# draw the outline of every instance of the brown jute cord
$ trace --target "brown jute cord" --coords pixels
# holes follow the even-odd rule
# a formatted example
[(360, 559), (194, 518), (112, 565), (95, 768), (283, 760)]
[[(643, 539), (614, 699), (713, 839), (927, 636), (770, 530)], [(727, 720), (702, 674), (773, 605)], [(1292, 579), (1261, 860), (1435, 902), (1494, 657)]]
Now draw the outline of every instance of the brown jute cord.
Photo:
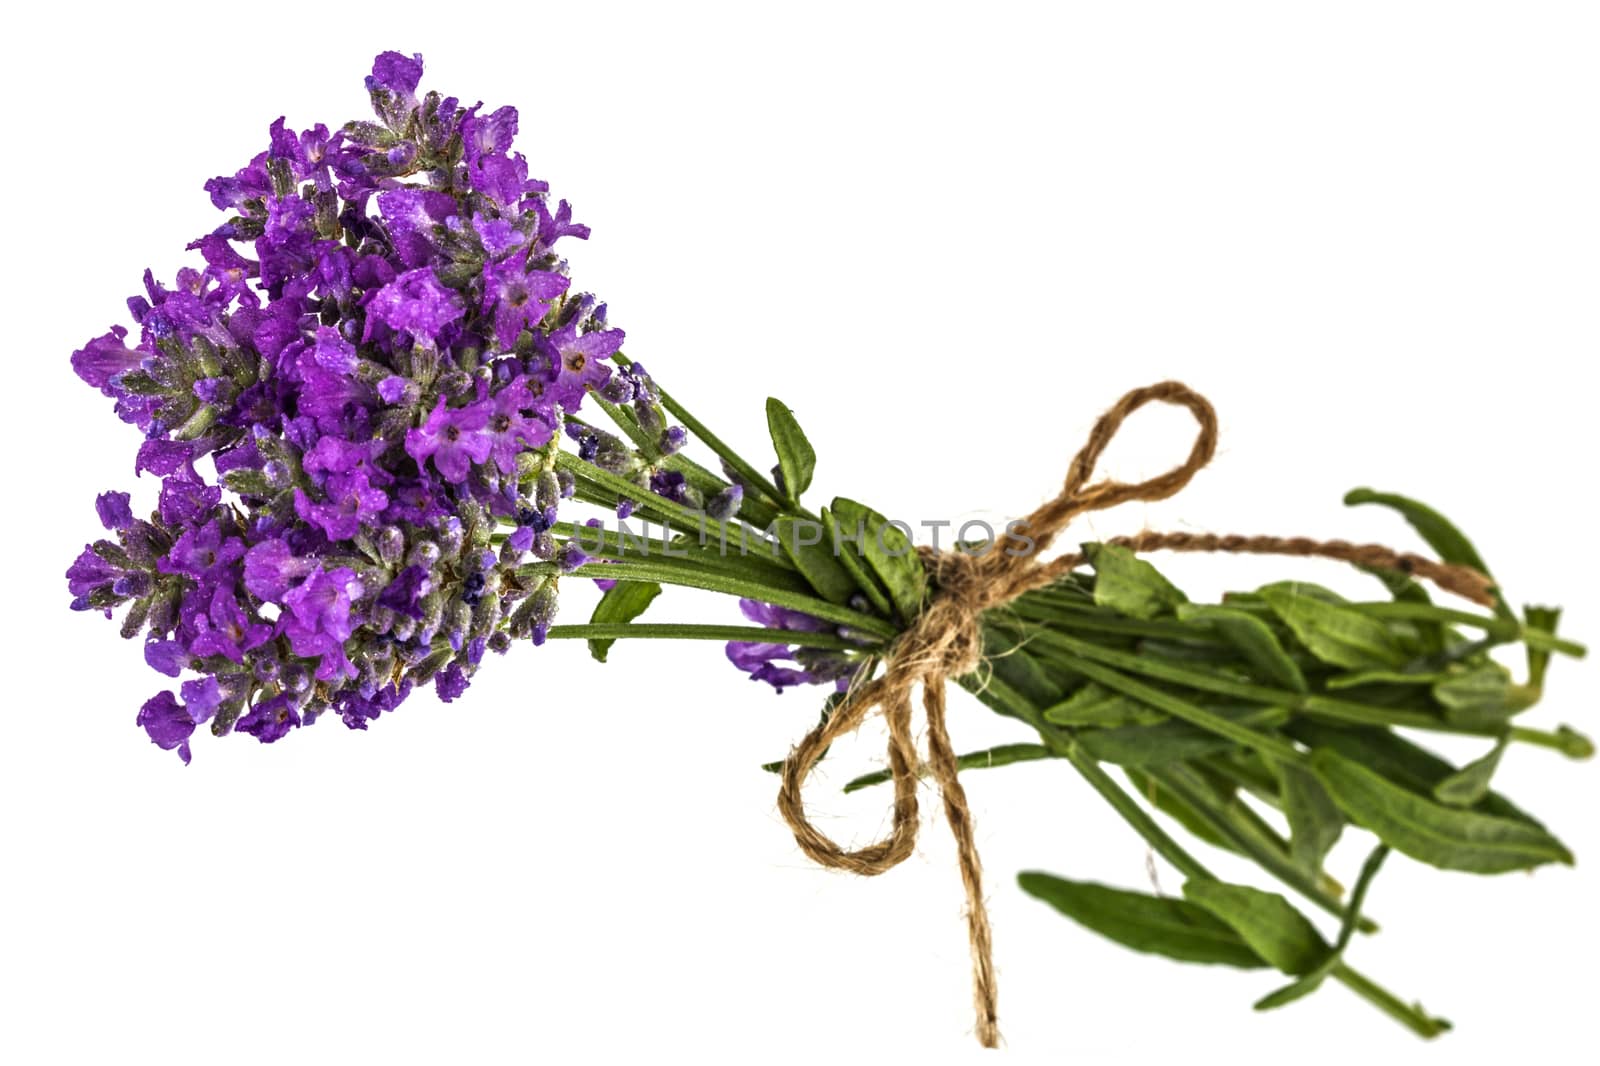
[[(945, 721), (945, 682), (976, 670), (981, 660), (981, 613), (1058, 579), (1084, 560), (1075, 553), (1041, 564), (1036, 559), (1076, 516), (1133, 501), (1154, 501), (1174, 496), (1214, 457), (1218, 419), (1209, 401), (1179, 382), (1169, 381), (1130, 391), (1099, 419), (1071, 464), (1061, 492), (1013, 527), (1034, 541), (1027, 550), (993, 548), (980, 555), (923, 550), (922, 558), (936, 589), (921, 614), (894, 643), (884, 674), (854, 689), (828, 720), (802, 739), (785, 761), (777, 804), (803, 852), (819, 864), (868, 876), (884, 873), (912, 855), (918, 827), (918, 758), (912, 734), (912, 691), (920, 684), (927, 721), (928, 771), (938, 785), (954, 840), (966, 895), (978, 1037), (985, 1048), (998, 1045), (997, 1000), (990, 931), (972, 822)], [(874, 709), (881, 710), (889, 731), (888, 758), (894, 793), (891, 826), (883, 840), (848, 851), (818, 830), (805, 814), (801, 788), (821, 753), (841, 736), (858, 728)], [(1295, 538), (1147, 532), (1110, 541), (1137, 551), (1164, 550), (1279, 554), (1322, 557), (1406, 572), (1482, 604), (1492, 604), (1492, 582), (1478, 571), (1376, 546)], [(1088, 484), (1098, 459), (1128, 416), (1152, 400), (1187, 407), (1200, 427), (1187, 461), (1160, 476), (1134, 484), (1110, 481)]]

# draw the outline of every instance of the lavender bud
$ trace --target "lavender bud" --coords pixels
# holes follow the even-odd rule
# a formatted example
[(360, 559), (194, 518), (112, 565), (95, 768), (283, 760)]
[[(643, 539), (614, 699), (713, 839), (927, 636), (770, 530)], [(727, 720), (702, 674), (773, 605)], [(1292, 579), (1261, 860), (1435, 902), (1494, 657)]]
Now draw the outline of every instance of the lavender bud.
[(453, 557), (460, 553), (463, 541), (463, 529), (461, 521), (453, 515), (442, 522), (438, 538), (439, 546), (442, 555)]
[(132, 572), (124, 575), (113, 583), (112, 589), (115, 594), (122, 597), (138, 598), (147, 595), (151, 588), (152, 584), (150, 576), (143, 572)]
[(716, 521), (723, 522), (731, 520), (738, 512), (742, 504), (744, 490), (741, 485), (733, 484), (724, 489), (706, 503), (706, 514)]
[(596, 453), (592, 460), (599, 467), (613, 473), (621, 473), (626, 469), (632, 456), (631, 450), (619, 439), (608, 434), (601, 437)]
[(640, 428), (647, 436), (657, 436), (664, 428), (664, 424), (659, 410), (652, 404), (641, 402), (635, 404), (634, 408)]
[(681, 450), (687, 440), (687, 432), (682, 426), (671, 426), (664, 431), (658, 444), (658, 448), (663, 455), (672, 455)]
[(421, 566), (431, 570), (438, 562), (441, 556), (441, 552), (439, 546), (431, 540), (419, 540), (412, 548), (406, 560), (409, 565)]
[(381, 528), (376, 537), (376, 549), (380, 559), (388, 566), (393, 567), (397, 565), (403, 556), (405, 548), (405, 537), (400, 528), (392, 525)]
[(536, 509), (541, 512), (548, 512), (556, 508), (563, 495), (562, 485), (559, 478), (554, 471), (547, 470), (540, 475), (536, 485), (534, 500)]
[(557, 607), (557, 583), (552, 580), (544, 583), (533, 595), (530, 600), (532, 607), (532, 641), (536, 646), (544, 644), (550, 624), (556, 615)]
[(280, 672), (280, 681), (285, 690), (293, 694), (300, 694), (306, 692), (311, 686), (311, 676), (304, 666), (294, 662), (283, 668)]

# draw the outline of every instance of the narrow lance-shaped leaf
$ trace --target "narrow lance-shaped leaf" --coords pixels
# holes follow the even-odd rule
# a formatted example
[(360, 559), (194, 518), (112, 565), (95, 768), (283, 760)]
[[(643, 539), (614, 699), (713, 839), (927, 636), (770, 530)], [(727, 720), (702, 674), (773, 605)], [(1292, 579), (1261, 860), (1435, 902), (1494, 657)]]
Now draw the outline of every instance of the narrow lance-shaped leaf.
[[(1397, 511), (1438, 555), (1443, 562), (1470, 567), (1488, 576), (1493, 575), (1469, 539), (1451, 522), (1431, 507), (1401, 495), (1380, 492), (1367, 488), (1358, 488), (1348, 492), (1344, 499), (1346, 505), (1378, 504)], [(1495, 594), (1496, 613), (1508, 618), (1515, 617), (1497, 590)]]
[[(1185, 800), (1163, 786), (1144, 771), (1130, 765), (1123, 770), (1138, 793), (1151, 805), (1174, 820), (1195, 837), (1217, 848), (1234, 852), (1240, 851), (1236, 844), (1218, 831), (1204, 815)], [(1218, 798), (1219, 804), (1227, 800)]]
[(1486, 662), (1476, 667), (1453, 674), (1432, 687), (1433, 698), (1444, 708), (1446, 720), (1457, 725), (1476, 727), (1494, 727), (1504, 724), (1510, 717), (1531, 706), (1537, 701), (1537, 692), (1514, 684), (1508, 670), (1498, 663)]
[(1523, 822), (1477, 812), (1447, 807), (1396, 784), (1377, 773), (1324, 747), (1312, 753), (1311, 766), (1333, 799), (1353, 821), (1375, 833), (1384, 843), (1418, 860), (1438, 867), (1484, 874), (1526, 869), (1549, 862), (1573, 863), (1569, 850), (1545, 830)]
[(1129, 549), (1112, 544), (1088, 543), (1082, 546), (1084, 554), (1096, 573), (1094, 596), (1096, 604), (1114, 609), (1131, 617), (1147, 620), (1170, 612), (1187, 601), (1187, 597), (1169, 581), (1150, 563), (1139, 558)]
[(1384, 623), (1348, 606), (1332, 603), (1304, 593), (1289, 583), (1264, 587), (1258, 593), (1278, 617), (1316, 658), (1331, 665), (1355, 669), (1398, 668), (1409, 658)]
[[(658, 583), (639, 581), (619, 581), (602, 595), (593, 612), (590, 621), (595, 624), (613, 624), (630, 622), (641, 615), (661, 592), (661, 587)], [(614, 639), (592, 639), (587, 642), (592, 656), (601, 663), (606, 661), (609, 648), (615, 643)]]
[[(1384, 585), (1396, 602), (1411, 603), (1426, 606), (1432, 606), (1431, 596), (1424, 586), (1409, 575), (1397, 570), (1360, 566), (1362, 570), (1378, 578)], [(1413, 622), (1424, 652), (1430, 655), (1441, 653), (1446, 645), (1444, 625), (1437, 621), (1424, 621), (1418, 620)]]
[(1270, 627), (1260, 619), (1246, 612), (1226, 607), (1184, 604), (1176, 608), (1179, 620), (1204, 622), (1238, 651), (1257, 671), (1264, 682), (1277, 684), (1298, 692), (1308, 692), (1307, 683), (1300, 669), (1284, 649)]
[[(825, 507), (820, 511), (825, 538), (822, 546), (849, 574), (859, 590), (866, 598), (876, 612), (885, 617), (891, 616), (895, 612), (881, 581), (871, 573), (859, 551), (855, 550), (847, 536), (841, 529), (831, 509)], [(851, 539), (857, 535), (853, 529), (848, 535)]]
[[(1096, 759), (1120, 765), (1150, 765), (1197, 758), (1239, 747), (1236, 741), (1185, 721), (1170, 720), (1152, 725), (1132, 725), (1107, 729), (1086, 729), (1078, 734), (1079, 743)], [(1238, 725), (1254, 729), (1270, 729), (1285, 723), (1291, 715), (1287, 709), (1253, 704), (1235, 706), (1208, 705), (1206, 710)]]
[(1085, 927), (1133, 950), (1161, 955), (1182, 961), (1226, 965), (1248, 969), (1261, 968), (1267, 964), (1232, 928), (1200, 906), (1186, 900), (1158, 897), (1086, 882), (1072, 881), (1032, 870), (1018, 875), (1019, 887)]
[(987, 674), (1000, 678), (1036, 706), (1047, 706), (1057, 703), (1063, 695), (1063, 684), (1067, 679), (1044, 668), (1027, 650), (1016, 635), (990, 628), (983, 632), (984, 669)]
[(783, 479), (783, 488), (790, 503), (798, 505), (801, 495), (811, 485), (816, 459), (815, 452), (789, 408), (776, 398), (768, 398), (766, 408), (770, 435), (779, 461), (779, 466)]
[(843, 541), (840, 551), (857, 550), (871, 572), (881, 580), (902, 622), (908, 623), (920, 614), (926, 591), (926, 574), (920, 558), (906, 532), (875, 511), (857, 502), (841, 497), (833, 500), (832, 511)]
[[(1456, 772), (1457, 767), (1424, 748), (1389, 730), (1362, 726), (1337, 726), (1307, 718), (1297, 718), (1284, 729), (1309, 747), (1327, 747), (1372, 770), (1400, 787), (1427, 797), (1436, 785)], [(1478, 811), (1543, 829), (1543, 825), (1499, 793), (1491, 792), (1475, 806)]]
[(1490, 751), (1434, 785), (1432, 795), (1441, 802), (1453, 807), (1471, 807), (1477, 804), (1489, 794), (1492, 778), (1509, 743), (1509, 732), (1498, 740)]
[(1376, 491), (1368, 488), (1356, 488), (1347, 493), (1343, 502), (1348, 506), (1375, 504), (1388, 507), (1400, 513), (1437, 554), (1443, 562), (1471, 567), (1486, 575), (1490, 572), (1480, 555), (1467, 537), (1451, 522), (1431, 507), (1401, 495)]
[(1290, 826), (1291, 856), (1294, 862), (1309, 873), (1318, 874), (1322, 869), (1324, 859), (1341, 835), (1346, 819), (1315, 775), (1301, 766), (1274, 761), (1269, 764), (1279, 780), (1281, 808)]
[(819, 597), (837, 604), (847, 604), (858, 591), (857, 581), (835, 555), (824, 525), (814, 520), (785, 515), (775, 520), (774, 531), (785, 553)]
[(1297, 976), (1311, 972), (1324, 960), (1330, 948), (1311, 922), (1281, 895), (1245, 886), (1211, 880), (1189, 879), (1182, 888), (1187, 899), (1202, 907), (1235, 931), (1261, 958), (1282, 972)]
[(1042, 713), (1045, 720), (1058, 725), (1110, 728), (1119, 726), (1152, 724), (1164, 720), (1167, 716), (1138, 701), (1093, 682), (1081, 686), (1067, 699), (1047, 707)]
[(1335, 944), (1326, 957), (1316, 968), (1287, 985), (1269, 994), (1254, 1004), (1254, 1009), (1261, 1011), (1277, 1008), (1304, 997), (1314, 991), (1337, 969), (1359, 923), (1362, 907), (1371, 884), (1389, 852), (1388, 846), (1380, 844), (1369, 856), (1363, 866), (1353, 891)]

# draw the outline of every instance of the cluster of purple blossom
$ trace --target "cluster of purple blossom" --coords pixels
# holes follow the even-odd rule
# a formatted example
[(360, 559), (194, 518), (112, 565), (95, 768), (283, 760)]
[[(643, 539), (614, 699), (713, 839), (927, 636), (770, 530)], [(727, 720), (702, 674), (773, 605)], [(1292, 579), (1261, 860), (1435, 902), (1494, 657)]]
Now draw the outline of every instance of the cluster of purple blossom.
[[(422, 59), (387, 51), (366, 81), (378, 120), (295, 132), (277, 120), (267, 149), (236, 173), (206, 183), (212, 202), (231, 217), (192, 244), (205, 266), (180, 270), (171, 289), (145, 274), (145, 295), (129, 299), (138, 337), (118, 325), (73, 354), (76, 374), (115, 400), (117, 415), (146, 434), (134, 469), (162, 479), (156, 512), (136, 518), (127, 493), (107, 492), (97, 501), (100, 520), (115, 537), (88, 546), (66, 574), (76, 610), (127, 608), (124, 636), (144, 636), (146, 661), (167, 676), (198, 675), (146, 702), (137, 717), (155, 743), (189, 760), (189, 737), (199, 725), (273, 741), (331, 711), (358, 730), (430, 681), (445, 701), (461, 695), (485, 655), (525, 636), (541, 641), (555, 611), (555, 573), (581, 564), (582, 555), (552, 535), (559, 500), (573, 494), (572, 478), (555, 467), (563, 427), (588, 460), (633, 474), (638, 465), (618, 439), (570, 419), (590, 390), (638, 412), (636, 424), (658, 428), (657, 456), (677, 450), (683, 431), (665, 426), (651, 381), (638, 366), (612, 365), (624, 333), (607, 325), (605, 305), (573, 291), (556, 243), (589, 235), (512, 149), (518, 113), (418, 92)], [(209, 456), (214, 478), (196, 467)]]

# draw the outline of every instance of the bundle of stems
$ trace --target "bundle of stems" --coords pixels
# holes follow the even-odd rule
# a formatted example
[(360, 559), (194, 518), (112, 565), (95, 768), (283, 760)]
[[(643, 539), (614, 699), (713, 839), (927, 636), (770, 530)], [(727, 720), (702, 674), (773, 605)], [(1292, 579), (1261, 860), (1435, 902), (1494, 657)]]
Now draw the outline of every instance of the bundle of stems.
[[(962, 771), (1057, 759), (1083, 778), (1151, 848), (1185, 878), (1181, 897), (1148, 894), (1035, 872), (1019, 875), (1020, 888), (1101, 935), (1133, 949), (1191, 962), (1280, 970), (1290, 980), (1257, 1002), (1258, 1010), (1284, 1006), (1334, 979), (1423, 1037), (1438, 1035), (1450, 1024), (1388, 991), (1345, 961), (1356, 935), (1378, 930), (1362, 909), (1369, 887), (1391, 850), (1440, 869), (1488, 875), (1573, 859), (1548, 828), (1491, 787), (1502, 756), (1515, 743), (1587, 759), (1594, 745), (1567, 725), (1550, 732), (1519, 723), (1541, 696), (1552, 655), (1582, 657), (1583, 647), (1556, 634), (1559, 610), (1532, 606), (1517, 614), (1497, 592), (1492, 610), (1443, 607), (1407, 572), (1367, 568), (1381, 597), (1354, 602), (1314, 583), (1285, 580), (1207, 604), (1193, 603), (1151, 563), (1118, 544), (1085, 544), (1083, 568), (982, 615), (983, 664), (959, 682), (989, 709), (1016, 722), (1024, 740), (959, 756)], [(661, 404), (720, 460), (725, 478), (679, 454), (653, 457), (628, 408), (601, 405), (639, 450), (635, 470), (609, 471), (562, 452), (557, 460), (585, 502), (630, 511), (660, 529), (653, 537), (567, 524), (554, 531), (594, 558), (575, 573), (612, 582), (587, 625), (555, 625), (549, 637), (588, 640), (598, 659), (620, 638), (697, 639), (784, 647), (803, 664), (825, 658), (852, 664), (823, 706), (823, 719), (894, 654), (895, 642), (935, 590), (902, 529), (867, 507), (839, 498), (817, 516), (799, 501), (810, 480), (815, 456), (788, 408), (769, 400), (768, 414), (779, 465), (765, 475), (664, 392)], [(664, 584), (732, 594), (815, 622), (804, 626), (693, 625), (637, 621)], [(1357, 489), (1345, 502), (1384, 504), (1404, 516), (1444, 562), (1489, 571), (1467, 538), (1437, 512), (1403, 497)], [(648, 492), (643, 473), (674, 470), (707, 499), (739, 486), (738, 511), (721, 520)], [(1221, 880), (1194, 854), (1195, 841), (1252, 862), (1275, 891)], [(1324, 865), (1346, 829), (1370, 834), (1373, 849), (1347, 889)], [(1428, 733), (1482, 739), (1483, 755), (1457, 767), (1412, 737)], [(1520, 681), (1493, 655), (1515, 644), (1526, 657)], [(808, 525), (834, 534), (845, 517), (866, 536), (807, 538)], [(884, 769), (849, 781), (847, 793), (890, 781)], [(1327, 916), (1335, 932), (1327, 937), (1289, 897)], [(529, 575), (553, 580), (555, 567), (533, 563)]]

